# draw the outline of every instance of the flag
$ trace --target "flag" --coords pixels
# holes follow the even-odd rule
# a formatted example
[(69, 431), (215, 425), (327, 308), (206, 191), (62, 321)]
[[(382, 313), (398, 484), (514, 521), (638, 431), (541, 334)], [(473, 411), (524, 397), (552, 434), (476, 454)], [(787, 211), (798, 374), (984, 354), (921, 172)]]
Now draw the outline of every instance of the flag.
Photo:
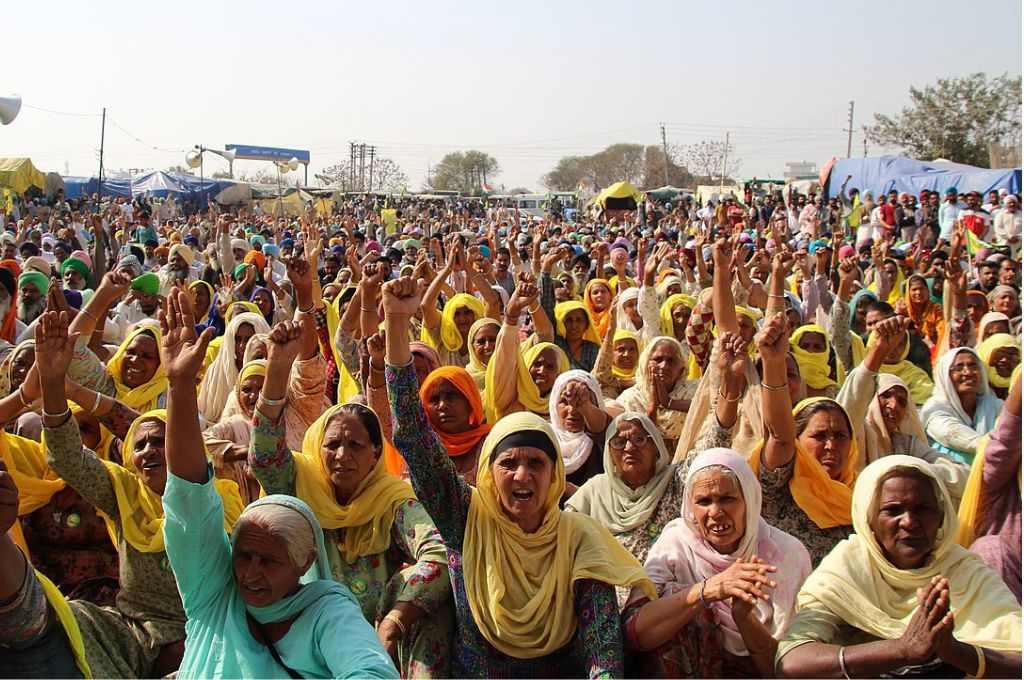
[(966, 247), (969, 255), (974, 256), (982, 249), (991, 249), (995, 247), (995, 245), (981, 240), (972, 230), (966, 229), (964, 232), (966, 236)]

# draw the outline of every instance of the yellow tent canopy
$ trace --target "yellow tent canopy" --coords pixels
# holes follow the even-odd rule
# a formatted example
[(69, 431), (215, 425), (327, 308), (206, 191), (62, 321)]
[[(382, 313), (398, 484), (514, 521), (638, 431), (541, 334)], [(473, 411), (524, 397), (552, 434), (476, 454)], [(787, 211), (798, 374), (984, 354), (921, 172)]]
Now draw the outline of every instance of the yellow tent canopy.
[(300, 190), (290, 192), (279, 198), (267, 198), (259, 201), (260, 206), (264, 213), (275, 215), (297, 217), (305, 213), (307, 205), (312, 204), (320, 215), (330, 215), (334, 205), (333, 198), (317, 197)]
[[(637, 205), (641, 204), (644, 199), (644, 194), (638, 189), (630, 183), (626, 181), (621, 181), (613, 184), (601, 191), (595, 200), (598, 205), (604, 210), (609, 199), (620, 199), (620, 201), (613, 201), (613, 203), (621, 203), (621, 199), (631, 199)], [(628, 209), (635, 209), (635, 205)], [(616, 208), (621, 207), (616, 204)]]
[(29, 158), (0, 158), (0, 187), (12, 189), (15, 193), (22, 194), (32, 185), (42, 190), (46, 189), (46, 176), (34, 166)]

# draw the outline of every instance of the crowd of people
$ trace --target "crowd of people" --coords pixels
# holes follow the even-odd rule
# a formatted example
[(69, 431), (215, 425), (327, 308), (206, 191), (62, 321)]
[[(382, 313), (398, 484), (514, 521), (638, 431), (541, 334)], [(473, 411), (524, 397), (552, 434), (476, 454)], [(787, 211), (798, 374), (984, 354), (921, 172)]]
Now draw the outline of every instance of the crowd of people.
[(1021, 219), (1017, 195), (871, 195), (844, 184), (832, 201), (815, 194), (730, 197), (720, 203), (647, 201), (628, 216), (580, 211), (577, 221), (533, 218), (485, 201), (427, 203), (405, 198), (387, 223), (374, 197), (352, 197), (296, 218), (210, 208), (186, 214), (172, 203), (98, 197), (21, 203), (0, 237), (0, 673), (17, 677), (601, 677), (1021, 677)]

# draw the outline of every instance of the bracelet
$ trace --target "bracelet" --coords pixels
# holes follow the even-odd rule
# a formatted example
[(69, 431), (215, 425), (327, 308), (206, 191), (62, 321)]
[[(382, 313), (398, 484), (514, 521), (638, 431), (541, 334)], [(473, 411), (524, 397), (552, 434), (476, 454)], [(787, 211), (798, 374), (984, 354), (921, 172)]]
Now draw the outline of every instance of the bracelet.
[(739, 401), (742, 396), (742, 392), (735, 397), (731, 399), (727, 394), (723, 393), (721, 387), (718, 392), (718, 396), (722, 399), (729, 403), (735, 403)]
[(377, 309), (369, 308), (366, 307), (361, 305), (360, 308), (361, 312), (376, 313), (379, 311)]
[(707, 582), (707, 578), (701, 582), (701, 586), (699, 600), (702, 605), (705, 609), (710, 609), (711, 605), (705, 600), (704, 595), (705, 587)]
[(771, 391), (776, 391), (787, 390), (789, 386), (785, 383), (781, 385), (775, 386), (769, 385), (762, 381), (761, 383), (761, 387), (766, 390)]
[(260, 400), (264, 405), (273, 407), (274, 406), (278, 406), (284, 404), (286, 400), (285, 395), (278, 399), (274, 399), (268, 398), (261, 394), (260, 396)]
[(368, 367), (369, 365), (370, 370), (377, 372), (381, 372), (381, 373), (385, 371), (385, 367), (383, 366), (379, 367), (375, 366), (372, 362), (368, 362)]
[(398, 615), (393, 612), (389, 612), (384, 618), (384, 620), (389, 621), (396, 625), (400, 631), (403, 638), (407, 636), (407, 629), (405, 625), (401, 620)]
[(840, 671), (843, 677), (847, 680), (851, 680), (845, 661), (845, 646), (840, 646), (838, 652), (838, 659), (839, 663)]
[(311, 315), (315, 313), (315, 306), (311, 305), (310, 307), (306, 309), (299, 308), (298, 307), (296, 311), (301, 314)]
[(83, 307), (78, 313), (82, 314), (90, 318), (95, 322), (98, 323), (99, 319), (92, 313)]
[(768, 296), (769, 298), (786, 299), (786, 296), (783, 294), (773, 294), (769, 293)]
[(63, 412), (57, 414), (53, 414), (46, 412), (45, 407), (42, 411), (42, 416), (54, 420), (63, 420), (72, 414), (69, 407)]
[(17, 392), (22, 405), (25, 408), (31, 408), (31, 406), (26, 400), (23, 394), (22, 387), (23, 386), (19, 386)]
[(95, 414), (100, 406), (102, 394), (98, 391), (94, 393), (95, 397), (94, 403), (91, 409), (91, 413)]
[(527, 310), (531, 315), (536, 313), (541, 309), (541, 305), (539, 302), (532, 308), (528, 308)]
[(979, 680), (985, 676), (987, 661), (984, 651), (980, 646), (973, 646), (978, 658), (978, 667), (976, 673), (972, 677)]

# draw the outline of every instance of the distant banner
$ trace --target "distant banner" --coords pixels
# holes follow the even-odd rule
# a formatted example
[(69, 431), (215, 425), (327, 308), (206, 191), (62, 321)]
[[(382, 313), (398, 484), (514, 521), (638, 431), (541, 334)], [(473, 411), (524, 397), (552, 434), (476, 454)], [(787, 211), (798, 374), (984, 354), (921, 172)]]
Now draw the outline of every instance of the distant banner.
[(310, 152), (305, 150), (232, 144), (226, 144), (224, 149), (236, 151), (235, 159), (252, 160), (260, 160), (282, 162), (288, 162), (294, 157), (301, 163), (308, 165), (310, 161)]

